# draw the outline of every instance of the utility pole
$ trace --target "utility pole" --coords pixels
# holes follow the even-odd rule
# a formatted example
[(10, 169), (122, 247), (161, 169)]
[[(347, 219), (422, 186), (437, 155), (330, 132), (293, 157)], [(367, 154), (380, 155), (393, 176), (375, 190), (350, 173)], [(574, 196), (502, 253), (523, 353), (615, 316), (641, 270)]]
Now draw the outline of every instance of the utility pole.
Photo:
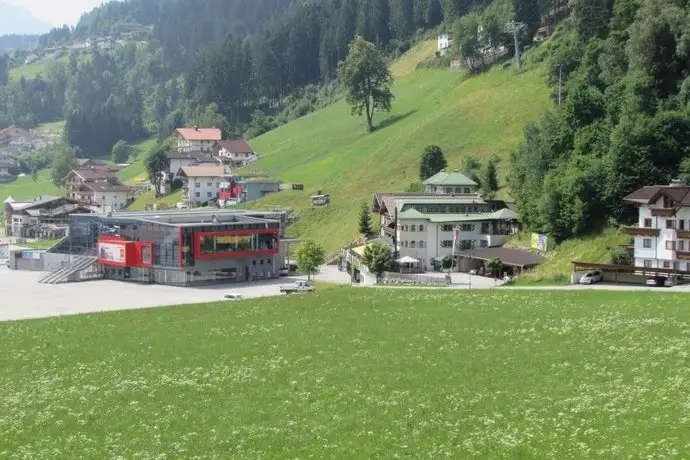
[(561, 63), (559, 66), (559, 86), (558, 99), (558, 103), (559, 107), (561, 105), (562, 95), (562, 69), (563, 65)]
[(525, 27), (524, 23), (512, 21), (505, 25), (505, 29), (508, 33), (512, 33), (514, 38), (515, 54), (515, 58), (518, 71), (522, 70), (521, 69), (521, 62), (519, 42), (519, 32)]

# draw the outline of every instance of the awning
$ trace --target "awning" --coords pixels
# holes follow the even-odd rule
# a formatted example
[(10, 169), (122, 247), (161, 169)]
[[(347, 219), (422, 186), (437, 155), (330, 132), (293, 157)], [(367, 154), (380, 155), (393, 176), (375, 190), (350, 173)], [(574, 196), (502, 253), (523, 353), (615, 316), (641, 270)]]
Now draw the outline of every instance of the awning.
[(420, 262), (418, 260), (408, 256), (405, 256), (397, 260), (398, 263), (405, 264), (416, 264)]

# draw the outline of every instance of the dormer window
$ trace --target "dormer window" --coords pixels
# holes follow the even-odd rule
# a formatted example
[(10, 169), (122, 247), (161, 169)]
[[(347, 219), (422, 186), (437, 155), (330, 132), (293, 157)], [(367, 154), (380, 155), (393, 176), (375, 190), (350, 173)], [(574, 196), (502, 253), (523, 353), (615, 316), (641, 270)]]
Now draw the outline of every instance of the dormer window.
[(666, 196), (664, 196), (663, 199), (663, 207), (666, 208), (671, 208), (674, 206), (672, 200)]

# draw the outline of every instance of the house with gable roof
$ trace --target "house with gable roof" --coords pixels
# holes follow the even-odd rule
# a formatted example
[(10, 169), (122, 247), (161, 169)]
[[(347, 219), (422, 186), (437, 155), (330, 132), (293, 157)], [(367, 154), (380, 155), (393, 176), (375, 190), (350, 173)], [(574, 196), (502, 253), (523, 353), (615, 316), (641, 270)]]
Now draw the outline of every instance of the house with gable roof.
[(199, 151), (206, 154), (210, 154), (216, 142), (222, 140), (222, 134), (220, 129), (216, 128), (200, 128), (198, 125), (191, 128), (178, 128), (172, 133), (171, 138), (176, 141), (177, 150), (183, 152)]

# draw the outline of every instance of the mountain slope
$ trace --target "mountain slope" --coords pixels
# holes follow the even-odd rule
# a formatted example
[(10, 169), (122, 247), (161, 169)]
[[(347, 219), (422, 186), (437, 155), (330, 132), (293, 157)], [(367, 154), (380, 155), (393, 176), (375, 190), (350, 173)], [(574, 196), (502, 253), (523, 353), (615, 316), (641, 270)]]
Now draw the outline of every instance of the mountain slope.
[(0, 35), (25, 34), (36, 34), (45, 33), (49, 31), (52, 26), (38, 19), (34, 16), (26, 9), (15, 5), (0, 1)]
[[(350, 115), (349, 109), (342, 101), (252, 140), (252, 145), (263, 158), (250, 169), (264, 171), (289, 183), (304, 183), (305, 192), (286, 191), (267, 197), (254, 205), (279, 205), (293, 207), (303, 218), (293, 228), (294, 235), (318, 240), (330, 251), (356, 237), (358, 209), (362, 201), (370, 201), (375, 191), (402, 191), (417, 178), (422, 149), (429, 144), (438, 144), (444, 150), (450, 169), (459, 167), (462, 157), (471, 154), (483, 159), (495, 153), (503, 157), (521, 143), (525, 124), (537, 118), (550, 103), (542, 69), (531, 70), (517, 75), (511, 70), (493, 70), (482, 75), (466, 79), (447, 70), (418, 70), (397, 79), (394, 88), (393, 112), (389, 115), (377, 114), (379, 129), (367, 134), (365, 120)], [(331, 195), (332, 205), (319, 209), (309, 210), (309, 196), (319, 190)]]

